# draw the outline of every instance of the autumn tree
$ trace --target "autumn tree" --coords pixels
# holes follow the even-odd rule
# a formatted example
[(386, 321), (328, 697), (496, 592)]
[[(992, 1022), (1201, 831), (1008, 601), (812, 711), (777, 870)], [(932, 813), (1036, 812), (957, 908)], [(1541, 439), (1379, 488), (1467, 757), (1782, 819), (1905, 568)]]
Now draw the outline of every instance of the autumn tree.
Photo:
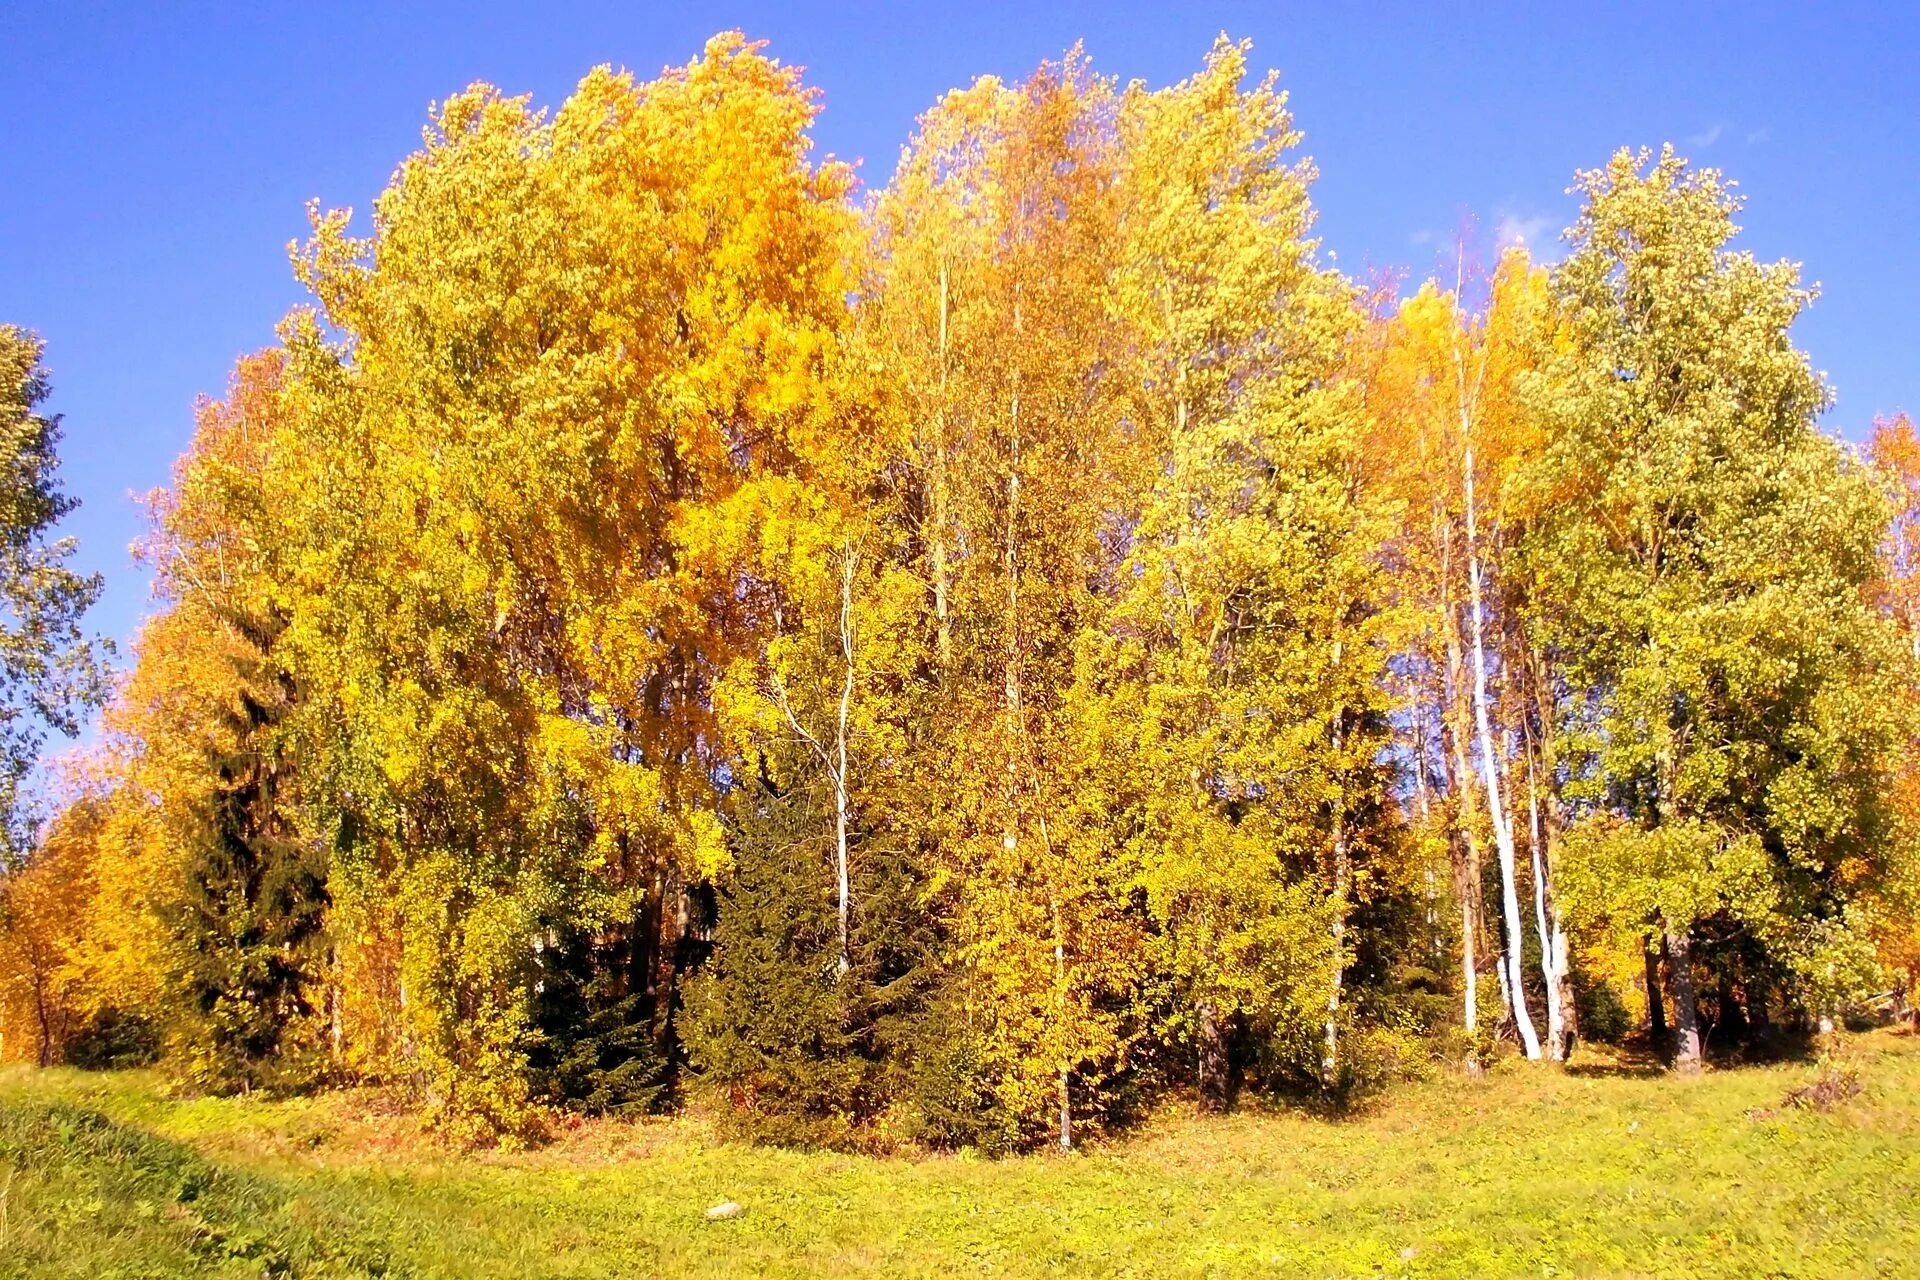
[(352, 238), (345, 215), (319, 216), (299, 268), (324, 310), (290, 328), (299, 451), (289, 454), (288, 488), (307, 493), (304, 599), (288, 639), (330, 732), (313, 764), (327, 780), (320, 819), (336, 834), (336, 893), (355, 937), (392, 939), (380, 1007), (395, 1014), (384, 1069), (412, 1077), (449, 1113), (514, 1128), (531, 1122), (523, 1059), (530, 1038), (534, 937), (591, 948), (606, 1000), (643, 997), (633, 1006), (665, 1063), (674, 1055), (673, 1008), (701, 924), (697, 881), (724, 856), (712, 796), (718, 757), (709, 689), (753, 639), (727, 537), (711, 518), (761, 468), (780, 468), (819, 411), (813, 388), (822, 352), (843, 316), (844, 167), (810, 163), (805, 130), (816, 106), (795, 75), (737, 36), (720, 36), (697, 61), (651, 82), (595, 71), (551, 119), (484, 86), (450, 99), (379, 205), (371, 239)]
[(84, 793), (59, 811), (26, 858), (0, 872), (0, 1059), (30, 1060), (43, 1067), (67, 1060), (69, 1046), (84, 1030), (97, 1005), (83, 951), (95, 900), (94, 844), (101, 836), (105, 807), (99, 796)]
[(1027, 1133), (1045, 1125), (1059, 1145), (1072, 1145), (1075, 1116), (1096, 1111), (1098, 1087), (1121, 1061), (1131, 942), (1113, 881), (1076, 824), (1069, 700), (1078, 636), (1097, 621), (1105, 592), (1101, 566), (1114, 562), (1110, 523), (1135, 500), (1140, 452), (1123, 425), (1121, 382), (1107, 375), (1123, 336), (1106, 319), (1103, 301), (1116, 266), (1117, 90), (1074, 53), (1015, 88), (987, 78), (928, 113), (878, 214), (884, 229), (881, 307), (917, 316), (918, 343), (902, 355), (903, 404), (920, 407), (917, 470), (925, 486), (924, 574), (933, 584), (935, 657), (948, 717), (942, 745), (929, 754), (946, 800), (940, 819), (940, 879), (952, 886), (958, 986), (986, 1085), (1006, 1113)]
[(1133, 869), (1182, 1003), (1169, 1032), (1198, 1044), (1201, 1096), (1215, 1108), (1228, 1102), (1236, 1027), (1332, 1085), (1341, 1075), (1342, 986), (1354, 941), (1346, 934), (1354, 898), (1368, 894), (1369, 856), (1378, 852), (1384, 780), (1373, 768), (1382, 729), (1379, 552), (1386, 530), (1355, 431), (1358, 388), (1342, 379), (1342, 350), (1361, 320), (1348, 286), (1314, 260), (1306, 162), (1288, 160), (1298, 135), (1272, 78), (1244, 87), (1246, 46), (1219, 42), (1202, 74), (1162, 92), (1130, 87), (1120, 111), (1119, 256), (1111, 290), (1129, 331), (1127, 418), (1158, 458), (1102, 628), (1083, 643), (1075, 702), (1080, 707), (1089, 803), (1084, 821), (1115, 843), (1110, 858)]
[[(1890, 796), (1897, 834), (1886, 873), (1871, 890), (1875, 907), (1872, 927), (1882, 962), (1896, 977), (1896, 987), (1910, 1019), (1918, 1007), (1915, 990), (1920, 989), (1920, 736), (1908, 728), (1908, 741)], [(1906, 638), (1910, 654), (1920, 663), (1920, 442), (1910, 416), (1904, 414), (1875, 420), (1866, 455), (1886, 480), (1893, 496), (1893, 513), (1882, 548), (1882, 570), (1876, 593), (1881, 609), (1891, 617)], [(1908, 708), (1920, 690), (1913, 667), (1907, 669)]]

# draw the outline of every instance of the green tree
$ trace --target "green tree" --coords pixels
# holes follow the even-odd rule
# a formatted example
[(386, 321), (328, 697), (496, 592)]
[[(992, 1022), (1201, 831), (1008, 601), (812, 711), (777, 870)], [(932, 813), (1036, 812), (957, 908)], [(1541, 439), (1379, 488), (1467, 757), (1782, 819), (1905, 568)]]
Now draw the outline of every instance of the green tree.
[(1775, 982), (1800, 1006), (1825, 1011), (1871, 976), (1870, 953), (1854, 909), (1854, 887), (1871, 877), (1884, 848), (1886, 784), (1897, 743), (1899, 640), (1866, 599), (1888, 513), (1878, 481), (1815, 424), (1830, 396), (1788, 330), (1813, 296), (1792, 263), (1762, 264), (1730, 247), (1738, 204), (1714, 170), (1692, 170), (1669, 148), (1657, 156), (1624, 152), (1578, 181), (1586, 203), (1552, 283), (1567, 336), (1533, 386), (1548, 443), (1529, 478), (1536, 515), (1520, 549), (1536, 593), (1530, 621), (1562, 674), (1566, 790), (1580, 825), (1569, 845), (1568, 892), (1591, 923), (1665, 943), (1680, 1068), (1694, 1071), (1701, 1059), (1696, 971), (1707, 943), (1725, 979), (1744, 944), (1747, 1000), (1761, 1011)]
[(720, 886), (712, 956), (689, 989), (686, 1037), (700, 1085), (729, 1127), (762, 1139), (804, 1145), (846, 1145), (858, 1141), (861, 1128), (896, 1108), (908, 1135), (951, 1141), (954, 1136), (915, 1112), (913, 1063), (922, 1022), (936, 940), (927, 930), (912, 862), (877, 832), (863, 832), (853, 877), (854, 903), (849, 933), (841, 932), (836, 881), (835, 788), (828, 770), (804, 755), (793, 767), (773, 771), (765, 758), (731, 799), (729, 830), (733, 864)]
[(21, 788), (43, 748), (48, 728), (74, 737), (82, 714), (105, 694), (103, 643), (84, 636), (79, 622), (103, 589), (101, 576), (76, 573), (67, 563), (77, 547), (72, 538), (52, 538), (53, 527), (78, 504), (62, 490), (57, 476), (60, 417), (39, 412), (50, 390), (40, 338), (14, 325), (0, 325), (0, 816), (7, 848), (16, 856), (30, 847), (30, 816), (23, 811)]
[(1246, 47), (1221, 40), (1200, 75), (1162, 92), (1129, 91), (1121, 117), (1120, 246), (1113, 296), (1135, 340), (1130, 408), (1159, 457), (1112, 610), (1085, 646), (1074, 698), (1090, 743), (1074, 757), (1086, 763), (1087, 825), (1105, 830), (1138, 880), (1181, 1010), (1162, 1032), (1197, 1042), (1203, 1100), (1216, 1107), (1227, 1102), (1231, 1027), (1247, 1026), (1305, 1076), (1332, 1084), (1341, 1076), (1340, 1030), (1350, 1020), (1343, 989), (1354, 940), (1346, 932), (1376, 839), (1385, 779), (1372, 765), (1382, 745), (1381, 549), (1390, 525), (1362, 455), (1358, 386), (1342, 380), (1342, 352), (1362, 322), (1351, 288), (1314, 260), (1306, 163), (1288, 163), (1297, 134), (1273, 78), (1244, 87)]
[(323, 1047), (315, 1018), (326, 958), (324, 916), (327, 900), (325, 859), (313, 839), (297, 827), (295, 808), (283, 794), (293, 772), (279, 735), (293, 702), (291, 680), (268, 666), (272, 635), (253, 633), (262, 657), (240, 674), (224, 743), (211, 744), (209, 768), (215, 783), (186, 839), (185, 878), (173, 924), (181, 1007), (175, 1031), (178, 1064), (192, 1083), (220, 1091), (296, 1087), (311, 1083), (321, 1068)]

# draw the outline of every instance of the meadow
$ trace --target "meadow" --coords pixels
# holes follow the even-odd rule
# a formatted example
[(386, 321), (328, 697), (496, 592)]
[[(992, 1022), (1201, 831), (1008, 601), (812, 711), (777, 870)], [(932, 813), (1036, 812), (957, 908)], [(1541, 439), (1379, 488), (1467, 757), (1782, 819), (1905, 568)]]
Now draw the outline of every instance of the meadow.
[[(1220, 1119), (1173, 1107), (1136, 1131), (1065, 1157), (857, 1156), (721, 1142), (698, 1113), (659, 1120), (582, 1122), (545, 1147), (518, 1153), (458, 1151), (421, 1130), (411, 1112), (368, 1090), (294, 1099), (169, 1097), (154, 1073), (11, 1069), (0, 1077), (0, 1275), (11, 1276), (898, 1276), (1855, 1276), (1920, 1273), (1920, 1037), (1884, 1029), (1848, 1038), (1823, 1059), (1715, 1071), (1693, 1081), (1674, 1078), (1641, 1061), (1584, 1053), (1565, 1068), (1506, 1062), (1477, 1081), (1439, 1070), (1343, 1120), (1254, 1106)], [(1824, 1110), (1787, 1103), (1789, 1092), (1832, 1073), (1857, 1075), (1862, 1091)], [(742, 1215), (711, 1221), (705, 1211), (731, 1200)]]

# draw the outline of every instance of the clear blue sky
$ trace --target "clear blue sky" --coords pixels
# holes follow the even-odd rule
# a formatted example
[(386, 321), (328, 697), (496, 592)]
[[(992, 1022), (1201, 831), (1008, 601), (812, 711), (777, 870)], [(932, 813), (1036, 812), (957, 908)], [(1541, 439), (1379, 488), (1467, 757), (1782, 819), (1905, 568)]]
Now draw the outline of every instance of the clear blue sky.
[(1278, 68), (1322, 174), (1316, 193), (1324, 241), (1350, 271), (1392, 266), (1423, 276), (1465, 213), (1549, 241), (1574, 212), (1565, 191), (1574, 168), (1598, 166), (1615, 147), (1669, 141), (1736, 178), (1749, 199), (1743, 243), (1762, 256), (1799, 258), (1825, 293), (1797, 335), (1840, 392), (1830, 426), (1857, 439), (1876, 411), (1920, 407), (1920, 75), (1920, 5), (1442, 4), (1379, 5), (1054, 3), (880, 4), (776, 3), (134, 4), (0, 0), (0, 318), (41, 332), (67, 426), (65, 480), (85, 505), (70, 521), (84, 564), (109, 578), (95, 625), (125, 640), (149, 605), (146, 582), (125, 551), (141, 525), (129, 493), (160, 484), (189, 436), (195, 395), (220, 390), (234, 356), (270, 342), (275, 320), (299, 298), (284, 247), (304, 231), (307, 199), (364, 209), (417, 139), (428, 103), (481, 78), (554, 105), (592, 65), (607, 62), (648, 75), (691, 58), (712, 31), (740, 26), (825, 91), (820, 147), (861, 162), (865, 182), (884, 183), (917, 114), (945, 90), (986, 72), (1016, 76), (1082, 38), (1098, 69), (1160, 85), (1190, 73), (1220, 30), (1253, 38), (1255, 66)]

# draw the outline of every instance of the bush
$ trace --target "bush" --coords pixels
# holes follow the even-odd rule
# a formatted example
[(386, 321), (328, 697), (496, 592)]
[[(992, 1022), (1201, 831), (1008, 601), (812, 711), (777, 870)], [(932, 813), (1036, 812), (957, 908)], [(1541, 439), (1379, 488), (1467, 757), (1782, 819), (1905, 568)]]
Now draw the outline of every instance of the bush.
[(1578, 1030), (1582, 1037), (1601, 1043), (1618, 1044), (1634, 1029), (1635, 1017), (1609, 982), (1589, 976), (1581, 967), (1576, 965), (1571, 974)]
[(153, 1020), (143, 1015), (109, 1008), (94, 1015), (66, 1042), (63, 1055), (68, 1064), (88, 1070), (111, 1070), (149, 1065), (159, 1058), (161, 1046), (160, 1028)]

